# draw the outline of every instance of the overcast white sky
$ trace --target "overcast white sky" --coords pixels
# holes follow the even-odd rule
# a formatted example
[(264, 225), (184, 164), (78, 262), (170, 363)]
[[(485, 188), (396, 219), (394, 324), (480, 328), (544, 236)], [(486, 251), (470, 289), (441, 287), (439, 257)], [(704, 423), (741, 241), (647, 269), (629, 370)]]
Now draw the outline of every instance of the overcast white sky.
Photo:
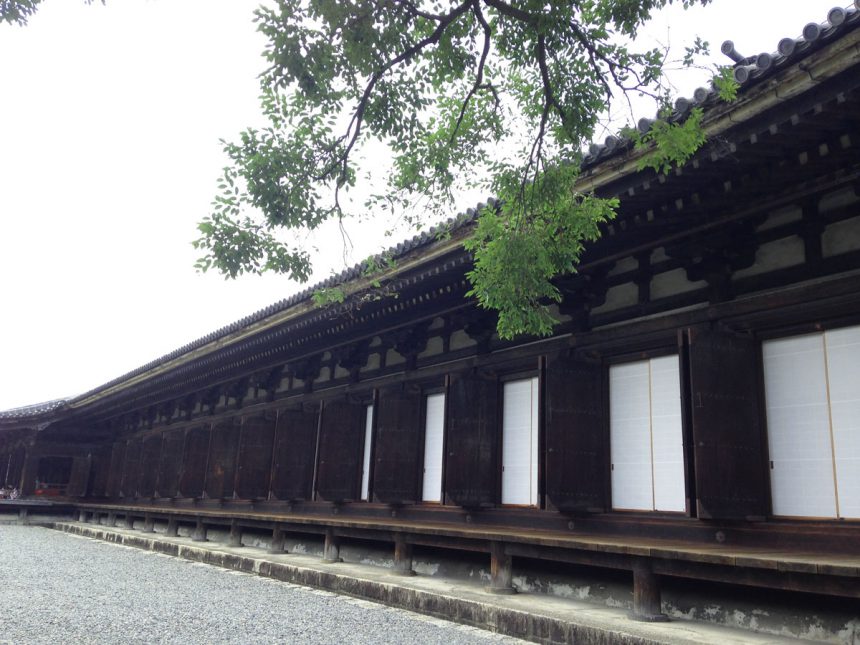
[[(250, 19), (257, 2), (246, 0), (109, 0), (107, 6), (84, 4), (83, 0), (47, 0), (25, 29), (0, 24), (0, 410), (80, 394), (303, 288), (275, 276), (247, 277), (231, 282), (214, 275), (197, 275), (192, 266), (197, 254), (191, 247), (197, 222), (206, 214), (224, 161), (218, 139), (232, 138), (245, 127), (259, 122), (256, 75), (263, 69), (263, 42)], [(806, 22), (823, 21), (834, 0), (716, 0), (707, 8), (683, 12), (674, 7), (651, 30), (664, 41), (668, 36), (678, 51), (697, 34), (708, 40), (720, 64), (719, 43), (730, 37), (745, 56), (774, 50), (780, 37), (798, 35)], [(381, 227), (351, 232), (357, 244), (353, 262), (392, 243), (377, 235)], [(340, 237), (325, 246), (320, 278), (342, 267)], [(687, 96), (700, 80), (689, 79), (679, 89)]]

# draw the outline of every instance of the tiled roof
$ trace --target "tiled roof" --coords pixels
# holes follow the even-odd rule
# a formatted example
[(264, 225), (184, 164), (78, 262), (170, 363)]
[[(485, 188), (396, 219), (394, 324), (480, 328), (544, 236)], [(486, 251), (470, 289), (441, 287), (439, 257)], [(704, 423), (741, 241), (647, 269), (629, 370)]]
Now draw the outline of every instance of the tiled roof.
[[(788, 65), (801, 59), (860, 24), (860, 0), (855, 0), (854, 5), (848, 8), (834, 7), (828, 13), (824, 23), (811, 22), (804, 26), (798, 38), (786, 37), (780, 40), (774, 52), (744, 57), (735, 50), (733, 42), (728, 40), (722, 44), (721, 51), (735, 62), (733, 74), (742, 91), (758, 83)], [(711, 107), (720, 101), (716, 88), (712, 86), (697, 88), (692, 97), (679, 97), (674, 104), (674, 110), (667, 120), (673, 122), (683, 120), (693, 107)], [(619, 136), (608, 136), (603, 143), (591, 143), (583, 161), (583, 168), (591, 167), (630, 148), (632, 141)], [(637, 125), (640, 132), (647, 132), (658, 116), (653, 119), (641, 118)]]
[[(365, 263), (361, 262), (306, 289), (206, 335), (134, 370), (69, 400), (71, 402), (84, 399), (100, 391), (111, 387), (188, 353), (264, 319), (287, 310), (311, 298), (314, 292), (346, 283), (363, 275)], [(491, 197), (486, 204), (480, 202), (476, 207), (447, 220), (420, 233), (378, 254), (375, 258), (380, 261), (386, 258), (397, 259), (416, 249), (430, 244), (438, 240), (440, 234), (454, 232), (475, 221), (478, 213), (488, 205), (492, 206), (497, 203)]]
[(0, 412), (0, 420), (5, 419), (14, 419), (34, 417), (53, 412), (64, 406), (71, 399), (63, 398), (11, 409)]
[[(799, 38), (786, 37), (780, 40), (774, 52), (745, 57), (737, 53), (731, 40), (724, 42), (720, 50), (735, 61), (733, 75), (743, 92), (788, 65), (802, 59), (837, 37), (860, 24), (860, 0), (855, 0), (854, 5), (848, 8), (835, 7), (829, 11), (824, 23), (811, 22), (805, 26)], [(79, 396), (1, 412), (0, 419), (32, 416), (55, 410), (65, 404), (81, 400), (145, 372), (310, 299), (314, 292), (348, 282), (362, 275), (364, 263), (360, 263), (319, 283), (219, 329)], [(412, 251), (436, 241), (440, 232), (454, 232), (473, 222), (486, 204), (480, 203), (477, 207), (448, 220), (392, 247), (376, 256), (378, 260), (385, 258), (399, 258)], [(583, 161), (583, 168), (592, 167), (629, 149), (632, 145), (631, 140), (610, 135), (603, 144), (591, 143)], [(690, 98), (681, 97), (675, 101), (673, 114), (668, 117), (669, 121), (681, 121), (694, 106), (711, 107), (719, 102), (717, 90), (713, 87), (699, 87)], [(654, 120), (643, 118), (638, 123), (639, 131), (647, 132)], [(494, 205), (495, 201), (491, 199), (487, 203)]]

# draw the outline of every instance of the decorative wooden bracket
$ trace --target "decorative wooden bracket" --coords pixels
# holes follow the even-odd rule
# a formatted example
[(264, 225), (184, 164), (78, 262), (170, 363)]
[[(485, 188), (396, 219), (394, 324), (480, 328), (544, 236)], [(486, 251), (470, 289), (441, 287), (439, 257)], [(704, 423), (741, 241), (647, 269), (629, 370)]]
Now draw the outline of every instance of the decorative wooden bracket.
[(201, 400), (204, 406), (208, 408), (208, 412), (212, 414), (220, 399), (222, 392), (221, 386), (216, 386), (211, 388), (203, 395)]
[(389, 341), (391, 346), (400, 354), (406, 358), (406, 370), (414, 370), (417, 365), (417, 358), (420, 353), (426, 349), (428, 338), (428, 329), (431, 321), (425, 321), (416, 325), (406, 328), (400, 329), (392, 333)]
[(244, 377), (231, 384), (226, 390), (229, 403), (229, 398), (235, 399), (235, 408), (240, 410), (246, 397), (250, 386), (250, 377)]
[(200, 396), (199, 392), (195, 392), (186, 396), (183, 400), (181, 405), (186, 421), (191, 419), (195, 408), (198, 402), (200, 402)]
[(301, 379), (304, 385), (304, 391), (309, 394), (313, 389), (313, 382), (319, 375), (321, 367), (321, 357), (318, 355), (293, 363), (289, 364), (289, 370), (293, 377)]
[(758, 246), (755, 242), (742, 244), (741, 241), (754, 240), (754, 223), (743, 221), (723, 230), (683, 241), (666, 249), (667, 255), (680, 259), (687, 274), (688, 279), (694, 282), (703, 280), (709, 285), (709, 302), (716, 303), (731, 300), (734, 296), (732, 278), (733, 272), (753, 266)]
[(450, 321), (450, 329), (463, 329), (468, 336), (477, 343), (477, 350), (479, 354), (489, 353), (490, 349), (490, 342), (497, 329), (498, 316), (495, 311), (486, 310), (475, 307), (452, 314)]
[(349, 372), (351, 381), (358, 382), (360, 369), (368, 362), (370, 339), (359, 342), (336, 349), (332, 353), (337, 365)]
[(558, 281), (557, 286), (562, 295), (562, 300), (559, 304), (559, 311), (563, 314), (571, 317), (571, 324), (575, 331), (583, 331), (589, 329), (589, 320), (591, 311), (605, 302), (608, 288), (606, 278), (609, 268), (608, 266), (601, 266), (588, 273), (576, 274), (563, 277)]

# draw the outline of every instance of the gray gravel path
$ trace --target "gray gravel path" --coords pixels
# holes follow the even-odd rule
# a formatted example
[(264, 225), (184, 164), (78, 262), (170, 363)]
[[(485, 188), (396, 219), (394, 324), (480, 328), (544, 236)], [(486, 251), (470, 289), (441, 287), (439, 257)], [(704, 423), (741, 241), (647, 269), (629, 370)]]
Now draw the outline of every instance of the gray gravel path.
[(500, 644), (513, 645), (522, 641), (384, 606), (255, 576), (190, 562), (154, 553), (82, 538), (39, 527), (0, 525), (0, 643), (315, 643), (375, 644), (379, 643)]

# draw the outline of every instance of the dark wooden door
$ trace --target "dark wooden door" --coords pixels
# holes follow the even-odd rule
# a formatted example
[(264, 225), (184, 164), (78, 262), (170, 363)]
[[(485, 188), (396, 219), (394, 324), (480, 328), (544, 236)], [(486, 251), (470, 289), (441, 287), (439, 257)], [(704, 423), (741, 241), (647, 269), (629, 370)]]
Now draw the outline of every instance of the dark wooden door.
[(599, 362), (590, 362), (580, 358), (563, 355), (549, 362), (546, 369), (545, 388), (546, 396), (545, 419), (546, 469), (546, 494), (548, 502), (556, 509), (563, 512), (601, 512), (605, 510), (607, 471), (605, 426), (603, 415), (603, 387), (602, 370)]
[(326, 402), (322, 414), (320, 433), (317, 484), (317, 494), (319, 499), (335, 502), (350, 501), (358, 498), (358, 479), (360, 474), (366, 405), (343, 400)]
[(264, 499), (268, 497), (271, 471), (273, 442), (276, 426), (276, 415), (272, 413), (265, 413), (244, 419), (239, 454), (239, 460), (236, 484), (236, 495), (242, 499)]
[(121, 495), (126, 498), (135, 497), (137, 493), (140, 475), (140, 461), (142, 445), (142, 441), (138, 438), (129, 440), (126, 445), (121, 487)]
[(376, 501), (393, 504), (414, 503), (418, 498), (420, 477), (422, 470), (420, 462), (421, 440), (421, 414), (422, 398), (420, 390), (409, 391), (401, 387), (383, 389), (379, 395), (376, 425), (375, 462), (373, 485), (373, 494)]
[(151, 498), (155, 496), (156, 488), (162, 445), (162, 433), (147, 436), (142, 442), (141, 459), (141, 471), (138, 489), (139, 496)]
[(118, 441), (113, 444), (111, 453), (110, 464), (107, 486), (107, 497), (119, 497), (120, 493), (125, 456), (126, 443), (123, 441)]
[(242, 423), (237, 419), (229, 419), (215, 424), (212, 431), (205, 486), (205, 492), (209, 498), (219, 499), (233, 497), (238, 448)]
[(66, 489), (66, 494), (71, 497), (86, 497), (90, 475), (91, 465), (91, 459), (88, 454), (87, 456), (78, 456), (73, 458), (70, 474), (69, 482)]
[(689, 329), (688, 334), (692, 429), (694, 447), (695, 477), (698, 517), (703, 518), (738, 519), (763, 517), (766, 505), (766, 474), (764, 470), (763, 446), (759, 416), (757, 365), (757, 344), (753, 338), (720, 332)]
[(180, 479), (180, 497), (197, 498), (202, 497), (204, 486), (210, 439), (210, 428), (208, 425), (191, 428), (186, 432), (183, 456), (182, 473)]
[(447, 423), (445, 481), (446, 501), (469, 508), (491, 507), (497, 503), (499, 471), (498, 454), (500, 431), (498, 407), (498, 382), (496, 377), (477, 373), (469, 373), (453, 377), (449, 390), (449, 399), (447, 413)]
[(272, 493), (276, 499), (287, 501), (310, 500), (312, 491), (319, 412), (317, 407), (306, 409), (285, 409), (278, 412), (276, 432), (274, 462), (271, 485)]
[(158, 471), (157, 496), (164, 498), (172, 498), (177, 496), (185, 441), (185, 433), (181, 430), (172, 430), (164, 433), (160, 461)]

